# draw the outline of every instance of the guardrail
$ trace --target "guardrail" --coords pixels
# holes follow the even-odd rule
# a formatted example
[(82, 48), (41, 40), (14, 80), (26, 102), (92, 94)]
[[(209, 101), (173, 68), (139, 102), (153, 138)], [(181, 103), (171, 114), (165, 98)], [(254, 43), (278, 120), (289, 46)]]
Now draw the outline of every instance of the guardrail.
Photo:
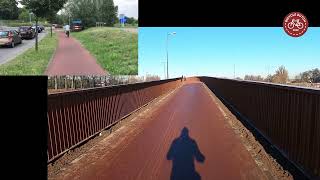
[(320, 176), (320, 90), (316, 89), (281, 85), (267, 83), (244, 81), (206, 77), (198, 77), (198, 79), (206, 84), (216, 95), (221, 97), (230, 104), (247, 119), (286, 156), (296, 164), (304, 169), (308, 173)]
[(148, 103), (154, 99), (178, 87), (181, 83), (179, 78), (167, 80), (132, 84), (97, 88), (75, 91), (52, 94), (48, 94), (48, 148), (47, 152), (48, 156), (48, 164), (69, 150), (75, 147), (81, 143), (96, 135), (103, 130), (113, 125), (126, 116), (142, 106)]

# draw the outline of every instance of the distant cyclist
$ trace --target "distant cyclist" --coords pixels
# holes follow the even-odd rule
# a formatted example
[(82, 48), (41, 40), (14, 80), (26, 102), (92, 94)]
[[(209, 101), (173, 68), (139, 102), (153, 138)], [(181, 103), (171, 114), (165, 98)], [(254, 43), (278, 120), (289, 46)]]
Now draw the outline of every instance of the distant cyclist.
[(67, 36), (68, 37), (69, 37), (70, 31), (70, 27), (67, 23), (67, 25), (65, 25), (65, 32)]

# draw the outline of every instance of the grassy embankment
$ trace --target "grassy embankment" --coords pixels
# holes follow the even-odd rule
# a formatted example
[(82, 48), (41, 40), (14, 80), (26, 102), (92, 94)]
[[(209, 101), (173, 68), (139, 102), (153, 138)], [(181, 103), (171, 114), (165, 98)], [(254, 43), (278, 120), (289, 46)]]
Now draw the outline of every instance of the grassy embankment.
[(72, 32), (72, 36), (79, 40), (86, 49), (96, 58), (98, 63), (112, 75), (138, 75), (138, 34), (133, 32), (128, 32), (122, 29), (117, 28), (105, 27), (101, 27), (99, 28), (90, 28), (80, 32)]

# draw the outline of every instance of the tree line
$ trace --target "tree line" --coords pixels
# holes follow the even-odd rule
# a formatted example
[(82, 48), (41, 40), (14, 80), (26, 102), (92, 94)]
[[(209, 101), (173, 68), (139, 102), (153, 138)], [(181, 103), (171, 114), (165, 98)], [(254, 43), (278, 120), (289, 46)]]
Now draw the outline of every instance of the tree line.
[(51, 90), (59, 90), (63, 89), (65, 90), (78, 89), (82, 89), (100, 87), (108, 86), (125, 84), (129, 84), (141, 82), (144, 82), (160, 80), (160, 77), (156, 75), (136, 76), (112, 76), (108, 75), (110, 76), (53, 76), (48, 77), (48, 89)]
[[(113, 0), (20, 0), (20, 3), (25, 7), (18, 8), (18, 0), (0, 0), (0, 19), (7, 20), (20, 20), (26, 22), (28, 22), (30, 18), (30, 12), (33, 12), (32, 19), (36, 19), (42, 21), (48, 21), (53, 24), (68, 24), (69, 20), (78, 19), (82, 20), (83, 24), (87, 27), (91, 27), (96, 26), (96, 22), (103, 22), (105, 26), (112, 26), (117, 23), (119, 23), (118, 14), (118, 6), (115, 6)], [(138, 20), (132, 17), (126, 17), (127, 21), (125, 23), (134, 25), (138, 23)], [(61, 13), (57, 14), (60, 9)]]
[(118, 11), (118, 7), (114, 5), (114, 4), (113, 0), (68, 0), (63, 9), (60, 18), (58, 15), (58, 20), (62, 21), (61, 20), (65, 23), (69, 21), (69, 18), (76, 19), (81, 19), (84, 25), (88, 27), (95, 26), (97, 21), (98, 22), (102, 22), (106, 23), (107, 26), (112, 26), (116, 23)]
[(318, 68), (314, 68), (316, 69), (309, 70), (301, 73), (295, 77), (295, 81), (300, 83), (301, 82), (318, 83), (320, 83), (320, 70)]
[[(96, 22), (103, 22), (105, 26), (114, 26), (114, 24), (119, 23), (118, 14), (118, 6), (115, 6), (113, 0), (68, 0), (61, 12), (61, 14), (56, 16), (55, 23), (60, 24), (67, 24), (69, 21), (69, 19), (81, 19), (85, 27), (91, 27), (96, 26)], [(137, 19), (127, 17), (127, 24), (133, 24), (137, 23)]]
[(14, 19), (18, 19), (19, 15), (19, 9), (17, 5), (18, 5), (18, 2), (15, 0), (1, 0), (0, 3), (0, 19), (5, 19), (9, 20)]
[[(265, 78), (264, 78), (260, 75), (246, 75), (244, 76), (244, 80), (258, 81), (262, 81), (275, 83), (279, 83), (284, 84), (289, 82), (288, 70), (283, 66), (280, 66), (275, 72), (273, 75), (269, 75)], [(320, 83), (320, 70), (317, 68), (316, 68), (301, 73), (293, 78), (295, 79), (289, 80), (293, 83)], [(242, 78), (238, 78), (236, 79), (240, 79)]]

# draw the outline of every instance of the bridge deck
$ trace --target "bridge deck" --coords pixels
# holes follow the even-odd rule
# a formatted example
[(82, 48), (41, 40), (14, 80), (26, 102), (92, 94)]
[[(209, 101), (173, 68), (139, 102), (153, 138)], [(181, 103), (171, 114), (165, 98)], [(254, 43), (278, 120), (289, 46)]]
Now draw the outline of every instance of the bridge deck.
[(200, 83), (188, 83), (183, 86), (156, 107), (140, 115), (134, 120), (101, 141), (82, 156), (74, 161), (52, 179), (140, 179), (182, 179), (187, 180), (208, 179), (266, 179), (263, 174), (241, 142), (239, 138), (230, 127), (225, 120), (223, 115), (219, 108), (209, 96), (209, 91)]

